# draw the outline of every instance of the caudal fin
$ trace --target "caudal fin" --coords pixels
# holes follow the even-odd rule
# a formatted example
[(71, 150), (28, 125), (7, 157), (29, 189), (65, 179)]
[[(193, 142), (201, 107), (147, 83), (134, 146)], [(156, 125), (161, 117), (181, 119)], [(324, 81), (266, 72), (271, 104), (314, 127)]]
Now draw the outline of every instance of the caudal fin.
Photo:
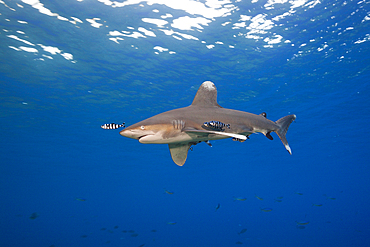
[(275, 122), (278, 124), (280, 128), (276, 132), (279, 137), (287, 150), (291, 155), (292, 153), (291, 149), (288, 143), (286, 138), (286, 134), (288, 130), (290, 124), (296, 119), (296, 115), (292, 114), (281, 118)]

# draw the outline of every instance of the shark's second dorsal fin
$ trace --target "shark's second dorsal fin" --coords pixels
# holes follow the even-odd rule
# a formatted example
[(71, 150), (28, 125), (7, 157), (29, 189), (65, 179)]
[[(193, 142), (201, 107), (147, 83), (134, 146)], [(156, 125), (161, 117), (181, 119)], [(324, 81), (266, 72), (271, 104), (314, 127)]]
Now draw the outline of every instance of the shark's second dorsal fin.
[(207, 107), (221, 107), (217, 102), (217, 90), (213, 82), (209, 81), (206, 81), (201, 84), (192, 103), (192, 105), (196, 106)]
[(174, 144), (169, 144), (170, 153), (173, 160), (178, 166), (183, 166), (187, 158), (188, 151), (192, 144), (188, 143), (172, 143)]

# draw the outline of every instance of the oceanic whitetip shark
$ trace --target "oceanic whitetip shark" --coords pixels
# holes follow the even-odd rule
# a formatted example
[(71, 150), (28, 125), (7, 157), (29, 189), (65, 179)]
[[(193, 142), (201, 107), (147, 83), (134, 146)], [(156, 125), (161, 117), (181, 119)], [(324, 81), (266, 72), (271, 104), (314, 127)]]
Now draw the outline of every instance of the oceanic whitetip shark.
[(168, 144), (173, 161), (180, 166), (184, 165), (187, 158), (188, 151), (191, 147), (203, 141), (210, 145), (208, 141), (229, 138), (242, 142), (248, 139), (249, 135), (259, 132), (272, 140), (271, 132), (276, 132), (287, 150), (291, 155), (291, 149), (288, 144), (286, 137), (287, 130), (292, 121), (297, 118), (294, 114), (286, 116), (274, 122), (266, 118), (265, 112), (259, 115), (241, 111), (223, 108), (217, 102), (217, 90), (214, 84), (210, 81), (205, 81), (199, 88), (191, 105), (187, 107), (176, 109), (159, 114), (130, 126), (120, 131), (120, 135), (139, 140), (140, 143), (155, 144)]

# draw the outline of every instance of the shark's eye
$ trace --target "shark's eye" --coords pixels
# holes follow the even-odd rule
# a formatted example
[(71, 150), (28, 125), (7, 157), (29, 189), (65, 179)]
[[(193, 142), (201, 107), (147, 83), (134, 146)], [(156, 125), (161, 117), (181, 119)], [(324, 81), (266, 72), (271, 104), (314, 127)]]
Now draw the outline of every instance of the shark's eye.
[(139, 127), (143, 130), (145, 129), (145, 126), (143, 126)]

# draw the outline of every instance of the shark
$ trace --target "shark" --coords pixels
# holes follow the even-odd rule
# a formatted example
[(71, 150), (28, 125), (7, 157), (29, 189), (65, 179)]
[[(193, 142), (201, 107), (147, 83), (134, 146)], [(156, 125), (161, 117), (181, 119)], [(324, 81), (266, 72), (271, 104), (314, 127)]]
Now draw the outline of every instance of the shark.
[[(223, 108), (217, 102), (217, 89), (213, 82), (209, 81), (205, 81), (200, 86), (190, 106), (176, 109), (164, 112), (134, 124), (120, 131), (120, 135), (137, 140), (141, 143), (146, 144), (168, 144), (172, 159), (176, 165), (183, 166), (187, 158), (188, 152), (191, 147), (201, 142), (205, 142), (210, 145), (209, 140), (217, 140), (229, 138), (238, 141), (243, 142), (248, 139), (250, 134), (257, 133), (263, 133), (268, 139), (273, 140), (271, 133), (275, 132), (278, 136), (289, 153), (293, 154), (286, 138), (287, 131), (291, 123), (296, 119), (296, 115), (292, 114), (281, 118), (275, 122), (267, 119), (266, 113), (257, 114), (236, 110)], [(218, 123), (218, 126), (227, 126), (227, 128), (212, 128), (206, 127), (211, 123)]]

